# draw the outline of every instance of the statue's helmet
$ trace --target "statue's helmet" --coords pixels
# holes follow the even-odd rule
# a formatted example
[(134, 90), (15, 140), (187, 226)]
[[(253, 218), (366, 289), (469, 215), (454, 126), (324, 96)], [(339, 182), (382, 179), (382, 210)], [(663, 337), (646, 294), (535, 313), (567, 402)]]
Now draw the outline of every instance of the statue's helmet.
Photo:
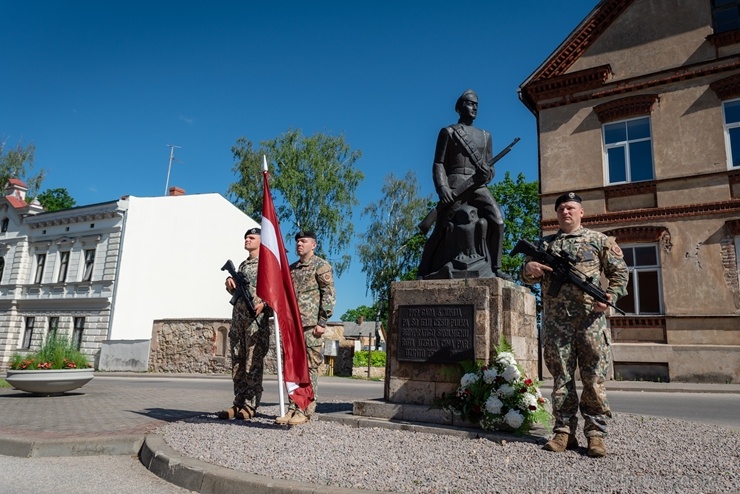
[(478, 98), (476, 93), (472, 89), (468, 89), (459, 97), (455, 105), (455, 111), (460, 114), (460, 108), (464, 101), (472, 101), (478, 104)]

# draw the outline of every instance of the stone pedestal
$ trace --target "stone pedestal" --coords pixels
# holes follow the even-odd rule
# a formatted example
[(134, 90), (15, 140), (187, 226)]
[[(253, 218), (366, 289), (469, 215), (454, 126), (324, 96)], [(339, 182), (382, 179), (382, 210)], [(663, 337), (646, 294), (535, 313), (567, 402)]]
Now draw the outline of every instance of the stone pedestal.
[[(444, 392), (453, 392), (458, 386), (462, 373), (459, 363), (447, 362), (409, 361), (408, 356), (415, 354), (407, 350), (408, 340), (401, 342), (399, 334), (413, 334), (398, 325), (402, 323), (408, 328), (408, 313), (414, 306), (421, 307), (419, 314), (426, 317), (422, 324), (431, 331), (419, 330), (413, 333), (431, 337), (451, 335), (465, 337), (466, 320), (457, 320), (444, 317), (451, 307), (472, 307), (472, 348), (470, 353), (480, 362), (488, 363), (492, 351), (503, 336), (512, 347), (518, 361), (529, 376), (537, 378), (538, 345), (535, 298), (527, 288), (498, 278), (477, 279), (423, 280), (394, 283), (391, 290), (387, 363), (384, 396), (386, 403), (430, 406)], [(439, 341), (419, 340), (420, 345), (439, 345)], [(455, 331), (444, 325), (449, 322), (459, 330)], [(404, 313), (407, 320), (399, 320), (399, 313)], [(404, 354), (399, 354), (399, 345)], [(445, 353), (438, 349), (437, 354)]]

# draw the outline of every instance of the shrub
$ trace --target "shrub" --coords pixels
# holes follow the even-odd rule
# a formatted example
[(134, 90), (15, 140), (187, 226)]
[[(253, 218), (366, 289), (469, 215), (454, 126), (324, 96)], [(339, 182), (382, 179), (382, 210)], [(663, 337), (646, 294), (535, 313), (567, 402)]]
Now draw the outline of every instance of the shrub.
[(52, 335), (45, 340), (40, 349), (35, 352), (28, 354), (15, 353), (11, 356), (9, 368), (13, 370), (60, 369), (86, 368), (91, 366), (86, 355), (84, 354), (73, 345), (70, 339), (62, 336)]
[[(370, 367), (385, 367), (386, 363), (386, 352), (376, 351), (372, 351), (370, 354)], [(368, 367), (368, 351), (359, 351), (354, 353), (353, 362), (354, 367)]]

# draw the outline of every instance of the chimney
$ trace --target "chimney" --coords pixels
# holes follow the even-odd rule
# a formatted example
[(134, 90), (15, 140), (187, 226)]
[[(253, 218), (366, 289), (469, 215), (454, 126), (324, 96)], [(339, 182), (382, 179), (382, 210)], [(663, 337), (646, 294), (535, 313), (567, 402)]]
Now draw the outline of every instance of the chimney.
[(169, 188), (169, 196), (178, 196), (185, 195), (185, 190), (175, 186), (173, 186)]
[(357, 320), (356, 321), (357, 325), (362, 325), (364, 321), (364, 316), (358, 316)]

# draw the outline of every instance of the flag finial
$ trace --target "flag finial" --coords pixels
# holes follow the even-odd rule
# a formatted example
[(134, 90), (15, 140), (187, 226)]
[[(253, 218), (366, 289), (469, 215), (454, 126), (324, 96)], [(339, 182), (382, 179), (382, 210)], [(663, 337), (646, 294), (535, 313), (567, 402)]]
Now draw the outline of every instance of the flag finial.
[(266, 159), (266, 155), (263, 154), (263, 171), (266, 172), (268, 171), (268, 168)]

